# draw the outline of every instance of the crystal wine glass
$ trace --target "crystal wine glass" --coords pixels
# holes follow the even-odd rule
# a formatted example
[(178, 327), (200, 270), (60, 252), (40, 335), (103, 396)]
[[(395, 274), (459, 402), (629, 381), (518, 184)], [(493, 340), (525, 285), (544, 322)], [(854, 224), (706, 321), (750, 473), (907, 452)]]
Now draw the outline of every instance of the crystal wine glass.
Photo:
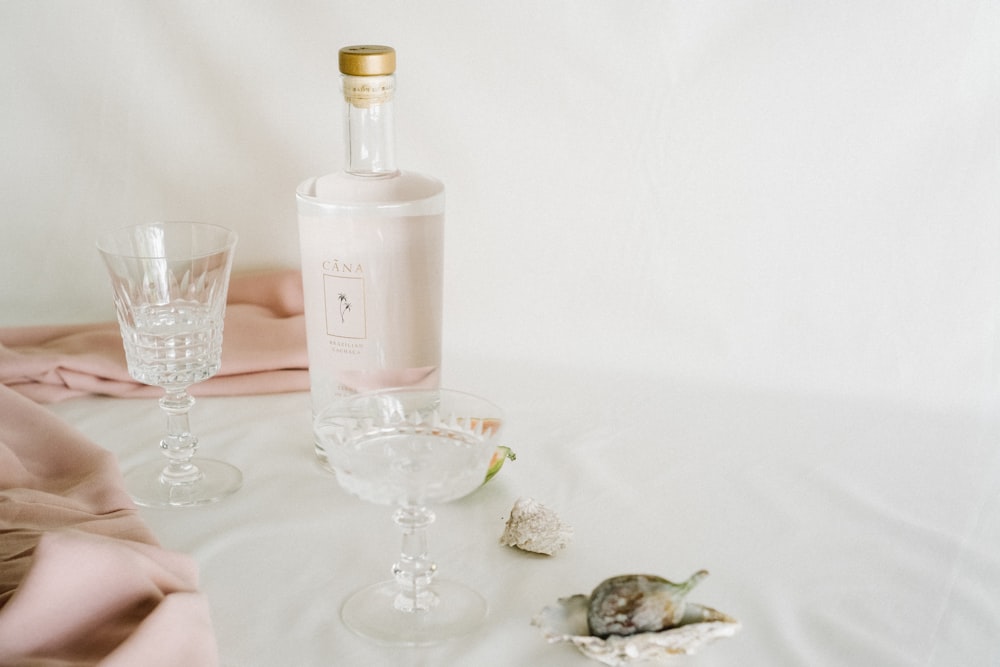
[(236, 491), (242, 485), (242, 472), (225, 462), (194, 457), (199, 440), (189, 431), (188, 412), (196, 400), (186, 392), (189, 386), (213, 376), (220, 369), (224, 314), (236, 234), (220, 226), (194, 222), (157, 222), (127, 227), (100, 235), (97, 245), (109, 273), (130, 376), (141, 383), (161, 387), (166, 394), (158, 401), (167, 417), (167, 436), (159, 442), (166, 461), (158, 459), (128, 471), (125, 476), (126, 487), (137, 504), (152, 507), (179, 507), (216, 502)]
[(449, 502), (469, 494), (483, 483), (502, 424), (501, 409), (483, 398), (453, 390), (408, 388), (380, 390), (339, 399), (316, 415), (315, 432), (323, 444), (341, 487), (363, 500), (396, 507), (393, 517), (403, 533), (401, 555), (392, 568), (393, 578), (356, 591), (344, 604), (341, 613), (344, 622), (358, 634), (389, 645), (425, 645), (462, 635), (478, 627), (487, 614), (486, 599), (463, 584), (435, 578), (436, 564), (428, 558), (426, 530), (436, 518), (429, 505)]

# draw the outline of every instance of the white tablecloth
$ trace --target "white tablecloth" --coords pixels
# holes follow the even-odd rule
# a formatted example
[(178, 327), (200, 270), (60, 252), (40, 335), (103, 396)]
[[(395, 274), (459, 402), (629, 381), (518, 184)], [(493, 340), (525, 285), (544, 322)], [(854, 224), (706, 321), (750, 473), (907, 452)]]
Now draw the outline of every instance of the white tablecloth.
[[(711, 571), (690, 598), (729, 613), (744, 623), (738, 636), (711, 644), (681, 665), (995, 665), (1000, 659), (1000, 453), (996, 410), (944, 411), (858, 400), (734, 390), (686, 384), (664, 376), (612, 375), (561, 368), (492, 364), (469, 358), (451, 364), (449, 384), (488, 395), (507, 411), (506, 441), (518, 454), (488, 486), (440, 511), (429, 542), (441, 575), (473, 585), (487, 597), (491, 608), (488, 624), (474, 636), (436, 647), (400, 650), (376, 646), (354, 635), (338, 619), (339, 605), (356, 587), (386, 577), (400, 543), (388, 510), (350, 498), (315, 463), (311, 449), (308, 398), (305, 394), (203, 399), (193, 408), (192, 425), (202, 442), (202, 453), (232, 461), (245, 471), (245, 488), (217, 506), (179, 511), (143, 510), (143, 516), (166, 546), (195, 556), (211, 605), (224, 665), (242, 667), (349, 665), (583, 665), (589, 662), (568, 645), (547, 645), (529, 619), (543, 607), (567, 595), (588, 591), (608, 575), (644, 572), (681, 580), (701, 567)], [(154, 401), (87, 397), (54, 406), (55, 412), (116, 453), (125, 467), (154, 457), (162, 420)], [(510, 508), (519, 496), (531, 496), (552, 508), (576, 529), (571, 546), (551, 558), (528, 554), (498, 544)]]

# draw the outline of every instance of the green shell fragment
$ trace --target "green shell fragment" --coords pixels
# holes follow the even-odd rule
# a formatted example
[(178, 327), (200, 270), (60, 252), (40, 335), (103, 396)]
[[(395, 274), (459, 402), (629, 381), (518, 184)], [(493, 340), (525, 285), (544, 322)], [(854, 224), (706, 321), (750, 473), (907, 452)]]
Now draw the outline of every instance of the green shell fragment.
[(498, 446), (492, 456), (483, 484), (492, 479), (502, 468), (506, 460), (516, 461), (516, 455), (509, 447), (503, 446)]

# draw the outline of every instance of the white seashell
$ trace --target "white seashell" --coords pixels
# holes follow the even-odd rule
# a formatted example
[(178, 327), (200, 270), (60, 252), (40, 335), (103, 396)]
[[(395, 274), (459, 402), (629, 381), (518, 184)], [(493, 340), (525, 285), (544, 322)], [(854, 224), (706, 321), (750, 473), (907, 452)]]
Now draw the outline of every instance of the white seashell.
[(500, 540), (502, 544), (531, 552), (552, 555), (567, 546), (573, 534), (573, 529), (561, 521), (553, 511), (531, 498), (522, 497), (515, 502)]
[(539, 627), (549, 643), (570, 642), (583, 654), (604, 664), (616, 667), (635, 662), (663, 659), (670, 656), (693, 653), (703, 645), (713, 640), (735, 635), (741, 627), (739, 621), (717, 610), (693, 603), (687, 603), (681, 624), (668, 630), (635, 634), (628, 636), (613, 636), (603, 639), (589, 635), (587, 616), (590, 599), (588, 595), (575, 595), (559, 600), (557, 605), (546, 607), (532, 619), (532, 625)]

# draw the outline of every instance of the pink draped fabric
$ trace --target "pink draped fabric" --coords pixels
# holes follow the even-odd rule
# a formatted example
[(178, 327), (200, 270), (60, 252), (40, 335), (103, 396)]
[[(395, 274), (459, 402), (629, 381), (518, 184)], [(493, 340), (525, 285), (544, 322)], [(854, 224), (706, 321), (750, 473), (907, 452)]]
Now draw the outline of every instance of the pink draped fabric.
[[(206, 598), (199, 592), (196, 566), (188, 556), (163, 549), (141, 519), (126, 492), (114, 457), (37, 404), (89, 394), (159, 397), (163, 390), (138, 384), (129, 377), (117, 322), (87, 325), (43, 326), (0, 329), (0, 436), (0, 665), (22, 667), (163, 667), (217, 665), (218, 656)], [(216, 376), (191, 388), (195, 395), (268, 393), (309, 389), (300, 274), (294, 270), (234, 277), (231, 281), (223, 341), (222, 369)]]
[[(289, 270), (233, 277), (230, 284), (223, 340), (222, 368), (217, 375), (192, 387), (192, 395), (233, 395), (307, 390), (309, 386), (300, 272)], [(117, 322), (104, 322), (95, 324), (0, 328), (0, 382), (38, 402), (54, 402), (86, 394), (102, 394), (124, 397), (152, 397), (161, 395), (163, 390), (137, 383), (129, 377)]]
[(43, 408), (6, 387), (0, 386), (0, 665), (16, 667), (60, 667), (94, 665), (109, 667), (212, 666), (219, 662), (206, 598), (198, 590), (197, 569), (190, 557), (161, 548), (125, 492), (115, 458)]

